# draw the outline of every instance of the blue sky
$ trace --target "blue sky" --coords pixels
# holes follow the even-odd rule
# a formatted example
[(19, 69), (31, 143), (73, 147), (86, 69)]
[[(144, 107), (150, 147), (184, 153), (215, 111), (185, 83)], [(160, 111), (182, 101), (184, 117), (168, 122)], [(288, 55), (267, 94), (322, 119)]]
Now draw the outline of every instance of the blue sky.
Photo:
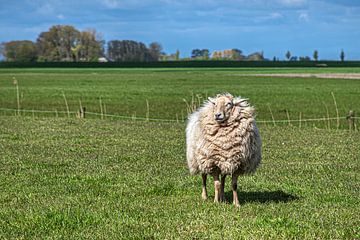
[(95, 29), (100, 33), (106, 41), (117, 39), (142, 41), (147, 44), (154, 41), (159, 41), (163, 45), (165, 53), (173, 53), (179, 48), (182, 57), (189, 56), (192, 49), (197, 48), (207, 48), (211, 51), (234, 48), (240, 49), (246, 54), (258, 51), (264, 51), (264, 56), (271, 59), (276, 56), (284, 60), (286, 51), (290, 50), (293, 55), (299, 56), (312, 55), (314, 50), (318, 50), (320, 59), (338, 59), (341, 49), (345, 50), (346, 59), (353, 60), (360, 59), (360, 1), (342, 0), (319, 0), (315, 1), (305, 0), (194, 0), (81, 0), (0, 0), (0, 42), (26, 39), (35, 41), (40, 32), (48, 30), (52, 25), (63, 24), (70, 24), (80, 30)]

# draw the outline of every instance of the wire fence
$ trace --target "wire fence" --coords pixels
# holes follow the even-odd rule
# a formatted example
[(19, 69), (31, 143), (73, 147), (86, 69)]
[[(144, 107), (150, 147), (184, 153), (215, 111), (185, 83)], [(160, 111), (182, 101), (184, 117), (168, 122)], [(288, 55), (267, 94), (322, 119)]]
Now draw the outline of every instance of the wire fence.
[[(177, 119), (179, 120), (173, 119), (169, 119), (153, 118), (141, 117), (133, 116), (129, 116), (113, 114), (102, 113), (90, 112), (86, 112), (86, 115), (90, 115), (104, 117), (108, 117), (124, 119), (144, 121), (148, 121), (169, 122), (184, 122), (187, 120), (185, 119)], [(76, 111), (69, 111), (39, 110), (20, 109), (4, 108), (0, 108), (0, 111), (11, 112), (17, 113), (21, 112), (28, 113), (41, 113), (58, 115), (59, 114), (69, 114), (76, 115), (80, 112)]]
[[(86, 115), (98, 116), (102, 118), (106, 117), (131, 120), (143, 121), (162, 122), (174, 122), (183, 123), (187, 121), (187, 119), (175, 119), (153, 118), (148, 117), (129, 116), (114, 114), (102, 113), (90, 112), (86, 112)], [(341, 116), (337, 117), (323, 117), (319, 118), (299, 119), (290, 119), (274, 120), (276, 119), (270, 120), (257, 120), (256, 123), (274, 123), (272, 124), (281, 123), (285, 123), (292, 124), (290, 123), (312, 122), (316, 122), (336, 120), (344, 120), (349, 119), (349, 116)], [(0, 107), (0, 111), (7, 112), (13, 112), (18, 115), (20, 112), (25, 113), (29, 113), (36, 114), (34, 113), (53, 114), (58, 116), (58, 114), (71, 115), (75, 116), (79, 114), (79, 111), (68, 111), (46, 110), (39, 110), (31, 109), (33, 110), (25, 109), (1, 108)], [(351, 118), (355, 120), (356, 119), (360, 119), (360, 117), (352, 116)]]

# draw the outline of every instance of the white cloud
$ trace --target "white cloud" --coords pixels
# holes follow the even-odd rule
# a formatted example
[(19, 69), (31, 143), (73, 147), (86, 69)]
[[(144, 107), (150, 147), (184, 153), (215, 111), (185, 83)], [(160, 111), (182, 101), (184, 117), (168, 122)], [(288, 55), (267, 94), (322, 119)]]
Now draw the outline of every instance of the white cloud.
[(281, 13), (277, 12), (271, 12), (270, 14), (266, 14), (262, 15), (254, 16), (252, 19), (254, 23), (261, 23), (273, 21), (279, 20), (284, 18), (284, 17)]
[(298, 19), (301, 21), (307, 22), (311, 21), (310, 20), (309, 14), (305, 12), (301, 12), (299, 15)]
[(298, 6), (303, 5), (307, 3), (307, 0), (277, 0), (279, 3), (284, 5), (291, 6)]
[(138, 8), (149, 5), (155, 4), (159, 4), (160, 2), (161, 1), (151, 0), (99, 0), (101, 4), (107, 8), (112, 9), (121, 9)]
[(60, 21), (61, 20), (65, 19), (65, 16), (62, 14), (58, 14), (57, 17)]
[(119, 6), (119, 2), (116, 0), (103, 0), (102, 3), (104, 6), (112, 9), (114, 8), (118, 8)]
[(271, 19), (278, 19), (283, 18), (283, 15), (277, 12), (274, 12), (270, 13), (270, 14), (268, 18)]

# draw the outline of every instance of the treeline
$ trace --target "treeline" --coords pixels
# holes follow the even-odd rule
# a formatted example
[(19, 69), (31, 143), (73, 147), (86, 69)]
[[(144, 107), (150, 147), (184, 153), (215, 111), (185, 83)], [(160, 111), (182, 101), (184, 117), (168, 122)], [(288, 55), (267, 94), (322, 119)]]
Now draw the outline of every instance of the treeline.
[(235, 60), (239, 61), (244, 60), (259, 61), (266, 60), (261, 52), (256, 52), (246, 56), (238, 49), (230, 49), (211, 52), (207, 49), (193, 49), (189, 58), (184, 58), (180, 59), (180, 54), (179, 50), (172, 54), (166, 54), (163, 49), (160, 43), (156, 42), (151, 43), (147, 46), (143, 43), (130, 40), (111, 40), (106, 43), (100, 34), (94, 30), (90, 30), (80, 31), (74, 27), (69, 25), (54, 25), (47, 31), (40, 33), (35, 42), (28, 40), (4, 42), (0, 44), (0, 52), (4, 57), (6, 62), (149, 62), (166, 61), (213, 60)]
[(270, 68), (277, 67), (296, 67), (302, 68), (307, 67), (314, 67), (318, 68), (325, 67), (360, 67), (360, 61), (287, 61), (243, 61), (225, 60), (221, 61), (217, 60), (183, 60), (181, 61), (168, 61), (146, 62), (5, 62), (7, 61), (0, 62), (0, 68), (175, 68), (222, 68), (231, 67), (229, 68), (249, 67), (254, 68), (259, 67), (263, 68), (270, 67)]
[(248, 55), (244, 55), (242, 51), (238, 49), (234, 48), (234, 49), (217, 50), (210, 53), (209, 49), (196, 49), (192, 50), (191, 55), (191, 59), (194, 60), (222, 60), (249, 61), (258, 61), (269, 60), (264, 58), (264, 56), (263, 52), (255, 52)]
[[(161, 44), (157, 42), (150, 43), (147, 47), (144, 43), (130, 40), (111, 40), (106, 43), (100, 34), (94, 30), (90, 30), (80, 31), (74, 27), (69, 25), (54, 25), (47, 31), (40, 33), (35, 42), (29, 40), (4, 42), (0, 44), (0, 52), (4, 57), (6, 62), (146, 62), (169, 61), (207, 61), (211, 60), (222, 61), (271, 61), (265, 58), (263, 52), (255, 52), (245, 56), (241, 50), (234, 48), (232, 49), (218, 50), (212, 52), (208, 49), (193, 49), (189, 58), (180, 58), (180, 54), (179, 50), (172, 54), (168, 54), (164, 53)], [(309, 56), (293, 56), (290, 51), (287, 51), (285, 56), (288, 61), (313, 61)], [(316, 49), (313, 54), (313, 60), (318, 62), (319, 53)], [(345, 54), (342, 49), (340, 55), (340, 60), (344, 62)], [(274, 55), (273, 61), (280, 61)]]
[(13, 62), (86, 62), (111, 61), (123, 62), (128, 61), (142, 62), (159, 60), (162, 49), (161, 45), (155, 42), (147, 46), (143, 43), (129, 40), (112, 40), (107, 43), (107, 48), (105, 51), (105, 43), (100, 34), (93, 30), (78, 31), (75, 27), (67, 25), (57, 25), (52, 27), (47, 31), (40, 33), (35, 43), (29, 40), (17, 41), (2, 42), (0, 50), (6, 61)]

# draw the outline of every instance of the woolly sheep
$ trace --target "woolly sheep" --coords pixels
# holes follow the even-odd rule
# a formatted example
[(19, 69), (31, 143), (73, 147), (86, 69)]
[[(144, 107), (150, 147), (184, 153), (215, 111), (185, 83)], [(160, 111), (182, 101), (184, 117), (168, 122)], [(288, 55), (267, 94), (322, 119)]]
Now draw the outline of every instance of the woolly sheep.
[[(202, 197), (205, 201), (207, 197), (206, 182), (208, 174), (213, 176), (215, 189), (214, 202), (225, 201), (224, 190), (226, 176), (229, 175), (232, 177), (231, 185), (233, 193), (233, 202), (235, 206), (239, 206), (239, 202), (237, 194), (237, 182), (239, 175), (253, 173), (258, 166), (261, 160), (261, 141), (258, 129), (255, 120), (255, 109), (249, 105), (246, 99), (239, 97), (235, 97), (228, 93), (219, 94), (214, 98), (209, 98), (202, 107), (190, 115), (188, 121), (186, 129), (186, 143), (187, 147), (186, 151), (187, 163), (191, 174), (202, 174)], [(219, 177), (221, 175), (221, 183)]]

